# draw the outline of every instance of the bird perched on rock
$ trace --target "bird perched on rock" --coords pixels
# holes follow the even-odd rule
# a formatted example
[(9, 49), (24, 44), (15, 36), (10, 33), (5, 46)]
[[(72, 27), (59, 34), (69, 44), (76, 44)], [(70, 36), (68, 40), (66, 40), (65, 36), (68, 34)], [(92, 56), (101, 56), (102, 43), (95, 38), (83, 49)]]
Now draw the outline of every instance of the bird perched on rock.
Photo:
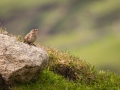
[(37, 37), (38, 29), (32, 29), (24, 38), (24, 43), (30, 44), (31, 45), (35, 45), (33, 43), (36, 41)]
[(9, 34), (7, 31), (3, 31), (2, 34), (6, 35), (10, 35)]

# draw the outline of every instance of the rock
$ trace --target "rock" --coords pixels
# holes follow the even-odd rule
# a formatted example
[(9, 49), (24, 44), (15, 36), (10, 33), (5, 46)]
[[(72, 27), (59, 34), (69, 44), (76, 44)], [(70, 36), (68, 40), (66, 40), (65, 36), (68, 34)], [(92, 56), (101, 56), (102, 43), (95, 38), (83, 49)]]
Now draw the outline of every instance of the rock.
[(8, 90), (8, 88), (5, 82), (5, 81), (2, 77), (2, 75), (0, 75), (0, 90)]
[(48, 56), (47, 52), (43, 49), (42, 48), (29, 45), (26, 44), (22, 42), (17, 41), (16, 39), (7, 35), (0, 34), (0, 74), (1, 74), (3, 79), (4, 79), (6, 84), (15, 84), (17, 82), (29, 82), (31, 80), (35, 79), (38, 75), (39, 71), (42, 71), (46, 66), (48, 62)]

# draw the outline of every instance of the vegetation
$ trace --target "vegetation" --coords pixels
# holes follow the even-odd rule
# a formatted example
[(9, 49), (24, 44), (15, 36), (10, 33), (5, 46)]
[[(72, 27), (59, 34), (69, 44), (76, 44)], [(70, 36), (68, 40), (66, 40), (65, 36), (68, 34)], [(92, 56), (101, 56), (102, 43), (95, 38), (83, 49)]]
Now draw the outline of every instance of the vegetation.
[[(120, 88), (120, 76), (114, 73), (108, 71), (98, 70), (92, 65), (82, 60), (78, 57), (74, 56), (67, 52), (60, 51), (56, 49), (49, 47), (42, 46), (39, 44), (37, 44), (38, 47), (42, 47), (43, 48), (47, 51), (49, 56), (49, 60), (48, 67), (41, 73), (40, 74), (37, 80), (32, 81), (27, 83), (23, 83), (23, 82), (18, 84), (18, 85), (11, 87), (11, 90), (94, 90), (98, 89), (113, 90), (119, 90)], [(10, 35), (13, 37), (17, 37), (15, 38), (19, 41), (23, 41), (21, 36)], [(1, 34), (3, 31), (4, 33), (4, 29), (2, 26), (0, 29)]]
[[(119, 90), (120, 88), (119, 83), (120, 85), (119, 80), (120, 82), (120, 77), (116, 75), (113, 73), (107, 72), (103, 72), (103, 71), (99, 73), (99, 78), (97, 78), (95, 79), (99, 82), (96, 82), (92, 81), (91, 84), (87, 84), (84, 82), (79, 81), (79, 80), (75, 82), (73, 81), (67, 81), (66, 79), (59, 75), (54, 73), (51, 71), (47, 69), (48, 70), (44, 70), (40, 75), (37, 81), (28, 83), (26, 84), (22, 83), (24, 84), (19, 84), (19, 85), (12, 88), (12, 90), (97, 90), (95, 89), (102, 90)], [(100, 79), (103, 78), (103, 80)]]
[(29, 82), (30, 83), (23, 83), (18, 85), (11, 88), (13, 90), (97, 90), (95, 89), (104, 90), (119, 90), (120, 88), (120, 76), (114, 73), (107, 71), (103, 71), (101, 70), (99, 71), (93, 66), (78, 58), (79, 57), (74, 57), (68, 53), (59, 51), (56, 49), (51, 48), (42, 46), (45, 50), (46, 49), (49, 55), (49, 63), (47, 68), (41, 73), (40, 74), (37, 80)]
[(0, 23), (6, 27), (10, 33), (25, 35), (30, 30), (34, 28), (38, 28), (39, 30), (39, 35), (38, 42), (46, 46), (53, 46), (60, 50), (64, 50), (68, 49), (70, 52), (75, 54), (75, 55), (80, 57), (90, 63), (101, 69), (103, 69), (110, 70), (115, 72), (120, 73), (119, 67), (120, 68), (119, 62), (120, 64), (120, 47), (119, 49), (120, 42), (119, 37), (120, 39), (120, 32), (119, 28), (120, 22), (120, 4), (119, 6), (120, 0), (86, 0), (48, 0), (50, 1), (42, 0), (33, 0), (35, 1), (23, 0), (19, 1), (13, 0), (7, 1), (9, 0), (4, 0), (0, 2)]
[[(119, 28), (120, 22), (120, 4), (119, 6), (120, 0), (91, 0), (85, 1), (87, 0), (48, 0), (50, 1), (40, 0), (41, 1), (35, 0), (31, 1), (27, 0), (23, 0), (19, 1), (15, 0), (7, 1), (9, 0), (4, 0), (0, 2), (0, 21), (5, 27), (9, 28), (8, 31), (16, 34), (21, 33), (21, 34), (26, 33), (33, 28), (37, 28), (40, 30), (39, 33), (40, 38), (38, 38), (40, 42), (45, 46), (36, 45), (42, 47), (48, 51), (50, 59), (48, 67), (41, 74), (37, 81), (27, 83), (19, 84), (18, 86), (12, 87), (12, 90), (65, 90), (63, 89), (70, 90), (94, 90), (98, 89), (113, 90), (120, 90), (120, 76), (113, 73), (109, 71), (105, 71), (96, 69), (96, 67), (120, 73), (119, 66), (120, 60), (120, 39), (119, 41), (120, 36), (120, 32)], [(11, 35), (21, 42), (23, 38), (21, 35), (15, 36)], [(48, 46), (53, 46), (57, 48), (57, 49), (52, 48)], [(66, 48), (70, 51), (70, 53), (66, 52)], [(87, 62), (93, 63), (92, 65), (88, 63)], [(2, 32), (2, 29), (0, 29), (0, 32)], [(69, 54), (73, 53), (74, 55)], [(65, 51), (63, 52), (59, 50)]]

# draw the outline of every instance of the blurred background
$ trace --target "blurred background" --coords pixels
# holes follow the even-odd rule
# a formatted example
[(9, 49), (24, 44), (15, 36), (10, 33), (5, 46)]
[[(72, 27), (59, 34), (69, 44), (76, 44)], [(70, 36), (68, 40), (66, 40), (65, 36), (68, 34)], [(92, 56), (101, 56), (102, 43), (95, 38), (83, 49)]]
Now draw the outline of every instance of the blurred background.
[(25, 36), (30, 30), (35, 28), (39, 29), (39, 35), (37, 42), (43, 45), (47, 46), (54, 47), (60, 50), (69, 52), (74, 55), (79, 57), (89, 63), (96, 66), (97, 68), (105, 70), (109, 70), (117, 73), (120, 74), (120, 20), (120, 0), (1, 0), (0, 3), (0, 23), (5, 27), (8, 32), (13, 34)]

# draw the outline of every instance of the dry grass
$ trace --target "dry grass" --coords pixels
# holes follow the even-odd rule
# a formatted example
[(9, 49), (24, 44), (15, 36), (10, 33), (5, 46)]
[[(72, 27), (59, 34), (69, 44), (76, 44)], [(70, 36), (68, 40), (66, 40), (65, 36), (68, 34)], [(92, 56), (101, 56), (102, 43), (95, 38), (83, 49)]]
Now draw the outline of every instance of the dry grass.
[(17, 40), (21, 42), (23, 42), (23, 37), (20, 35), (15, 35), (11, 34), (8, 32), (7, 31), (5, 27), (2, 27), (0, 24), (0, 34), (9, 35), (7, 36), (13, 37)]
[(63, 52), (56, 49), (50, 48), (52, 47), (47, 47), (43, 46), (44, 49), (48, 52), (49, 56), (49, 62), (48, 66), (50, 70), (61, 75), (70, 80), (78, 80), (78, 79), (82, 81), (85, 81), (87, 83), (91, 83), (89, 82), (95, 80), (96, 76), (96, 69), (94, 68), (95, 67), (87, 63), (79, 58), (72, 55), (67, 52)]

